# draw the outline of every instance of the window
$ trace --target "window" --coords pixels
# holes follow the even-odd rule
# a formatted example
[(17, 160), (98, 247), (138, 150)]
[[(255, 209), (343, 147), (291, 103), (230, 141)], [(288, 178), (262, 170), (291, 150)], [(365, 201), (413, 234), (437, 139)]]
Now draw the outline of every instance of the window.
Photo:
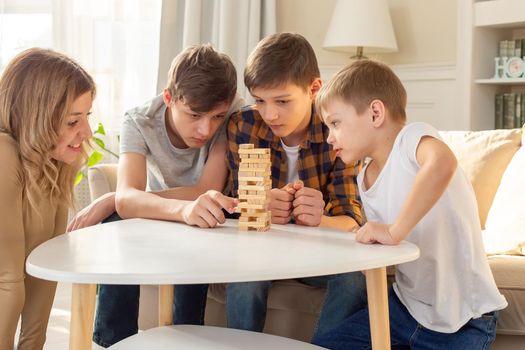
[(161, 0), (0, 0), (0, 70), (19, 52), (30, 47), (48, 47), (65, 53), (79, 62), (95, 79), (98, 91), (93, 110), (93, 122), (102, 121), (110, 132), (117, 133), (125, 111), (144, 102), (156, 94), (158, 66)]

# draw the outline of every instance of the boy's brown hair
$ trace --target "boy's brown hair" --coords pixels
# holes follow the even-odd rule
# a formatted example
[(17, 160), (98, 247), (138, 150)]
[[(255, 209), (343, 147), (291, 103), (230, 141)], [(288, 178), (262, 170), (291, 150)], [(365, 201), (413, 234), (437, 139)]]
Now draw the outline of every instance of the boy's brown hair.
[(258, 43), (253, 52), (249, 55), (244, 73), (244, 82), (246, 86), (250, 91), (256, 88), (274, 88), (288, 83), (292, 83), (306, 90), (312, 82), (320, 76), (317, 60), (313, 48), (303, 36), (293, 33), (276, 33), (266, 37)]
[(237, 77), (236, 70), (231, 60), (227, 55), (216, 52), (210, 44), (191, 46), (175, 57), (171, 65), (168, 75), (167, 87), (174, 101), (181, 100), (190, 107), (193, 111), (201, 113), (211, 111), (217, 106), (223, 103), (231, 104), (235, 96), (237, 87)]
[(339, 71), (335, 75), (329, 82), (322, 87), (316, 98), (316, 108), (319, 115), (323, 107), (332, 100), (338, 98), (344, 102), (352, 105), (358, 114), (363, 113), (373, 100), (377, 99), (382, 101), (385, 106), (390, 113), (390, 117), (395, 121), (406, 121), (406, 115), (405, 111), (407, 100), (406, 92), (400, 80), (390, 68), (386, 65), (376, 61), (365, 59), (361, 59), (354, 62)]

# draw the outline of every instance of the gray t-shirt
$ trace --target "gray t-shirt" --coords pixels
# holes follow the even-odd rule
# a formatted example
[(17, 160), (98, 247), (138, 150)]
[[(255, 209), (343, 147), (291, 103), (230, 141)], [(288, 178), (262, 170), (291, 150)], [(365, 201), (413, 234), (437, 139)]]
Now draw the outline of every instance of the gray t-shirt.
[[(210, 149), (218, 140), (225, 140), (227, 120), (231, 113), (229, 112), (227, 118), (211, 140), (204, 147), (181, 149), (174, 147), (170, 142), (166, 128), (165, 116), (166, 108), (161, 94), (143, 105), (130, 110), (125, 115), (121, 130), (120, 143), (120, 153), (138, 153), (144, 155), (147, 161), (147, 191), (158, 191), (181, 186), (191, 186), (197, 183), (200, 177)], [(240, 107), (242, 100), (236, 99), (232, 105), (231, 112)]]

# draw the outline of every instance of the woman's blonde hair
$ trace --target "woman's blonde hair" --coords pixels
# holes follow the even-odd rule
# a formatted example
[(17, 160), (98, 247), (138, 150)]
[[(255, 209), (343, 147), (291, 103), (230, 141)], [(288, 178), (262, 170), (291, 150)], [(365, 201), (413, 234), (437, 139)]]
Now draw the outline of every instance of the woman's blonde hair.
[(90, 91), (94, 99), (96, 91), (95, 84), (91, 76), (76, 62), (63, 54), (48, 49), (32, 48), (20, 53), (9, 62), (0, 78), (0, 131), (7, 133), (17, 142), (23, 171), (24, 194), (32, 208), (36, 208), (38, 197), (47, 198), (51, 204), (65, 203), (72, 207), (74, 200), (73, 191), (75, 175), (86, 160), (86, 154), (71, 165), (52, 159), (51, 153), (58, 143), (60, 129), (75, 99)]

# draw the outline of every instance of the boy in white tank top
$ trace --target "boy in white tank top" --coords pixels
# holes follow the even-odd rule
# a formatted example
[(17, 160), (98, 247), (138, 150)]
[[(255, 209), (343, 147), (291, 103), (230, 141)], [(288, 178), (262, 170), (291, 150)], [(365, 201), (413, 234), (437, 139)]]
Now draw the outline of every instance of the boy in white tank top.
[[(476, 200), (471, 184), (459, 167), (453, 153), (440, 138), (436, 129), (425, 123), (405, 124), (406, 93), (400, 81), (387, 66), (370, 60), (362, 60), (355, 62), (341, 70), (318, 94), (316, 106), (330, 131), (327, 141), (345, 163), (367, 158), (369, 162), (360, 172), (357, 182), (368, 222), (357, 231), (356, 240), (365, 244), (374, 243), (394, 245), (405, 239), (419, 246), (421, 254), (418, 260), (396, 266), (395, 282), (389, 292), (391, 339), (392, 346), (416, 349), (488, 349), (495, 338), (497, 312), (508, 305), (497, 289), (484, 252)], [(371, 348), (368, 309), (363, 309), (345, 320), (335, 331), (313, 340), (316, 344), (333, 349), (354, 349)]]

